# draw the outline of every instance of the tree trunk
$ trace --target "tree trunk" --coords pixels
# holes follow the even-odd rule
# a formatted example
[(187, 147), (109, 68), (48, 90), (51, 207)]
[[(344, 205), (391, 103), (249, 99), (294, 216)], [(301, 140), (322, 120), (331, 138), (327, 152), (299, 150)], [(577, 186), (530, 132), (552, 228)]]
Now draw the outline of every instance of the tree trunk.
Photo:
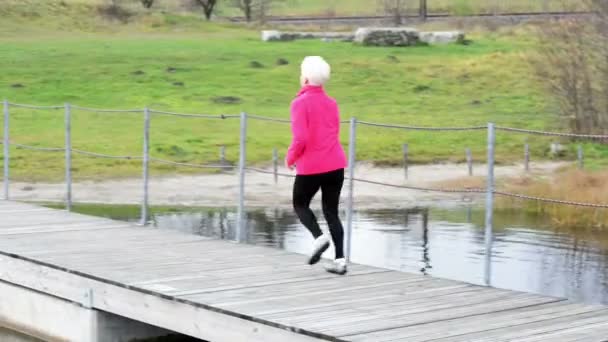
[(419, 16), (422, 21), (426, 21), (428, 15), (427, 0), (420, 0)]

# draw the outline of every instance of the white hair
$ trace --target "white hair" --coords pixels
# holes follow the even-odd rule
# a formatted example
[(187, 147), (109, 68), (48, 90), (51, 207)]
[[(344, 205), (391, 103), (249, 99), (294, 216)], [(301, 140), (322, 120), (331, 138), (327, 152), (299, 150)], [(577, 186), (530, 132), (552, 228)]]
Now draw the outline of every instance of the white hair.
[(330, 78), (331, 72), (331, 67), (322, 57), (318, 56), (309, 56), (305, 57), (301, 65), (301, 75), (308, 80), (309, 84), (315, 86), (321, 86), (325, 84)]

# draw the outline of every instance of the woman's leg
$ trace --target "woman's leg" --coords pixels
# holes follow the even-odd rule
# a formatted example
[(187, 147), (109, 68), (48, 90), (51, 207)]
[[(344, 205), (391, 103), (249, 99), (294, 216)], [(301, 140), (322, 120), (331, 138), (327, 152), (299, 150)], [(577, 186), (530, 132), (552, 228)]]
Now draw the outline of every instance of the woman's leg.
[(294, 184), (293, 197), (293, 204), (295, 211), (303, 225), (305, 225), (315, 239), (313, 243), (312, 250), (308, 262), (311, 265), (315, 264), (320, 261), (322, 255), (330, 246), (330, 241), (328, 236), (323, 234), (319, 226), (316, 218), (310, 207), (310, 203), (312, 199), (318, 191), (321, 185), (319, 176), (313, 175), (311, 176), (296, 176), (296, 180)]
[(343, 226), (339, 217), (339, 204), (340, 196), (344, 181), (344, 170), (338, 170), (324, 175), (321, 186), (322, 192), (322, 206), (324, 215), (329, 227), (335, 248), (336, 255), (336, 259), (344, 259), (344, 233)]
[(293, 190), (293, 206), (296, 213), (301, 222), (312, 234), (315, 239), (320, 237), (322, 233), (315, 216), (310, 207), (311, 201), (321, 186), (318, 176), (304, 176), (298, 175), (295, 180)]

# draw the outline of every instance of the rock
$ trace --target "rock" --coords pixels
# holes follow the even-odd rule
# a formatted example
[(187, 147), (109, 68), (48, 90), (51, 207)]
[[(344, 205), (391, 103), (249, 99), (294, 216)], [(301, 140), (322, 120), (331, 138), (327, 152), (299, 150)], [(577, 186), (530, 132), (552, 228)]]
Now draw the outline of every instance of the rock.
[(281, 41), (282, 36), (280, 31), (272, 30), (265, 30), (261, 32), (262, 36), (262, 41), (268, 42), (269, 41)]
[(557, 143), (551, 143), (549, 152), (551, 157), (561, 157), (565, 156), (566, 152), (566, 148), (561, 144)]
[(416, 29), (410, 28), (359, 28), (355, 33), (354, 42), (366, 46), (409, 46), (416, 45), (419, 41), (419, 33)]
[(252, 68), (259, 69), (264, 67), (265, 66), (261, 63), (257, 61), (251, 61), (249, 65)]
[(234, 96), (220, 96), (219, 97), (215, 97), (211, 100), (215, 103), (220, 104), (237, 104), (242, 102), (241, 98)]
[(279, 58), (278, 60), (277, 58), (276, 65), (280, 66), (284, 65), (288, 65), (289, 63), (289, 61), (287, 59), (283, 58)]
[(397, 59), (397, 57), (393, 55), (389, 55), (388, 57), (387, 55), (387, 60), (390, 62), (395, 63), (399, 63), (400, 61), (398, 57)]
[(16, 84), (11, 84), (11, 87), (14, 88), (24, 88), (25, 86), (23, 84), (19, 83), (14, 83)]
[(461, 44), (465, 42), (465, 34), (460, 31), (445, 31), (441, 32), (420, 32), (419, 37), (420, 41), (424, 43), (431, 44), (442, 44), (457, 43)]
[(354, 38), (354, 34), (350, 33), (334, 32), (284, 32), (273, 30), (262, 31), (262, 41), (268, 42), (277, 41), (289, 41), (305, 39), (322, 39), (325, 41), (333, 40), (348, 41), (352, 41)]

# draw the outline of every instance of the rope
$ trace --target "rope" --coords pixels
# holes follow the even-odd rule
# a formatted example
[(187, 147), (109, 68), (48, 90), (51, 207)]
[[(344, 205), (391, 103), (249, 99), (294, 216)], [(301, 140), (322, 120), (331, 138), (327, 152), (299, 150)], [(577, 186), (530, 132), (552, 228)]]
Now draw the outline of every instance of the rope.
[(505, 131), (509, 132), (530, 134), (537, 135), (549, 136), (566, 137), (573, 138), (596, 139), (608, 139), (608, 135), (596, 135), (578, 134), (570, 133), (550, 132), (544, 131), (523, 129), (506, 127), (496, 127), (497, 130)]
[(233, 166), (227, 165), (209, 165), (197, 164), (185, 163), (177, 162), (166, 160), (155, 158), (150, 158), (150, 161), (152, 161), (164, 164), (189, 167), (205, 169), (229, 169), (233, 168)]
[(41, 110), (49, 110), (62, 109), (66, 107), (62, 106), (38, 106), (26, 104), (9, 103), (9, 106), (24, 108), (30, 109)]
[(15, 143), (11, 143), (10, 145), (22, 149), (32, 150), (36, 151), (55, 152), (61, 152), (65, 151), (65, 148), (58, 148), (40, 147), (29, 145), (19, 144)]
[[(246, 167), (245, 170), (252, 171), (265, 174), (269, 174), (273, 175), (275, 174), (274, 171), (270, 171), (262, 169), (250, 167)], [(279, 176), (290, 178), (294, 178), (297, 177), (293, 174), (289, 174), (277, 172), (276, 174)]]
[(390, 128), (402, 129), (407, 130), (430, 131), (467, 131), (486, 130), (488, 126), (482, 126), (460, 127), (425, 127), (409, 126), (386, 124), (377, 123), (362, 121), (357, 121), (357, 123), (364, 125), (377, 127)]
[(120, 156), (97, 153), (86, 151), (74, 149), (72, 149), (72, 152), (79, 154), (88, 156), (93, 157), (111, 159), (115, 159), (134, 160), (139, 160), (144, 159), (140, 156)]
[(446, 189), (438, 188), (416, 187), (417, 186), (399, 185), (386, 183), (368, 180), (356, 178), (354, 178), (354, 181), (371, 184), (404, 189), (421, 191), (430, 192), (457, 193), (486, 193), (486, 189), (481, 189), (475, 188), (467, 189), (445, 188)]
[(106, 109), (91, 108), (85, 107), (76, 106), (72, 105), (73, 110), (74, 109), (91, 112), (104, 113), (141, 113), (145, 110), (141, 109), (126, 109), (124, 110), (120, 109), (116, 110)]
[(548, 203), (559, 204), (563, 205), (583, 207), (594, 208), (608, 208), (608, 204), (595, 204), (591, 203), (579, 202), (564, 200), (551, 199), (533, 196), (512, 193), (500, 191), (494, 191), (494, 194), (501, 196), (522, 199), (526, 200), (530, 200)]
[(291, 123), (291, 120), (286, 119), (282, 119), (269, 117), (254, 115), (249, 115), (246, 117), (257, 120), (274, 122), (287, 123)]
[(150, 113), (164, 115), (183, 117), (200, 118), (217, 119), (221, 119), (238, 118), (241, 116), (237, 115), (217, 115), (197, 114), (193, 114), (181, 113), (164, 111), (150, 110)]

